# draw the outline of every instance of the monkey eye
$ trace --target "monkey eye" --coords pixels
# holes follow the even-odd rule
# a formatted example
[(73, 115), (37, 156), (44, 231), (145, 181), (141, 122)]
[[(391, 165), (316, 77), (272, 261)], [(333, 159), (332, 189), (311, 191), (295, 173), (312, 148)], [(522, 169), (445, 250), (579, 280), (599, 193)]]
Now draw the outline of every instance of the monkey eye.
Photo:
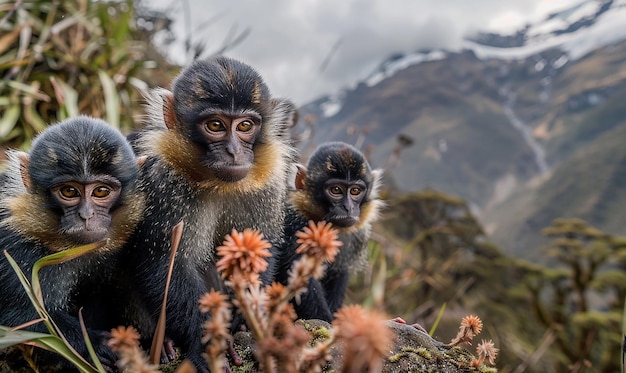
[(93, 196), (97, 198), (104, 198), (110, 195), (111, 191), (111, 189), (105, 186), (102, 186), (95, 188), (92, 193)]
[(60, 188), (59, 191), (62, 197), (70, 199), (71, 198), (75, 198), (80, 197), (80, 193), (78, 189), (75, 187), (68, 185), (67, 185)]
[(210, 131), (212, 132), (216, 132), (223, 131), (224, 127), (223, 123), (219, 120), (211, 119), (205, 123), (205, 127)]
[(349, 191), (351, 195), (356, 196), (360, 195), (362, 193), (362, 189), (358, 187), (351, 187)]
[(247, 132), (251, 130), (253, 126), (253, 124), (252, 122), (248, 120), (244, 120), (237, 125), (237, 130), (243, 132)]
[(343, 193), (343, 192), (342, 188), (336, 185), (329, 187), (329, 192), (334, 195), (342, 195)]

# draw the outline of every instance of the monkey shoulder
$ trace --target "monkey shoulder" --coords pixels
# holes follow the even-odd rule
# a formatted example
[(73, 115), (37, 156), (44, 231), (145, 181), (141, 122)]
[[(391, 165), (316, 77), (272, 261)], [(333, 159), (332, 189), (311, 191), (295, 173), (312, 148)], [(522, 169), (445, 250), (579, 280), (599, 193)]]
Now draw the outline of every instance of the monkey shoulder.
[(189, 251), (189, 255), (205, 256), (210, 255), (211, 247), (211, 238), (210, 234), (215, 228), (214, 223), (217, 220), (213, 217), (220, 209), (206, 197), (204, 192), (197, 189), (193, 183), (186, 179), (159, 157), (148, 157), (141, 169), (138, 181), (138, 188), (146, 197), (143, 220), (138, 225), (128, 242), (123, 248), (125, 257), (134, 257), (145, 261), (151, 259), (145, 255), (154, 256), (153, 261), (160, 262), (159, 258), (168, 257), (170, 249), (169, 244), (173, 227), (180, 222), (184, 221), (183, 239), (179, 248), (181, 252)]
[(285, 217), (285, 229), (284, 233), (286, 237), (295, 237), (295, 233), (305, 227), (308, 223), (308, 219), (305, 218), (302, 213), (295, 208), (290, 206), (286, 208)]
[(362, 228), (354, 231), (342, 232), (341, 231), (338, 238), (343, 244), (338, 253), (332, 266), (336, 268), (343, 268), (357, 271), (363, 269), (366, 264), (367, 248), (370, 235), (368, 228)]

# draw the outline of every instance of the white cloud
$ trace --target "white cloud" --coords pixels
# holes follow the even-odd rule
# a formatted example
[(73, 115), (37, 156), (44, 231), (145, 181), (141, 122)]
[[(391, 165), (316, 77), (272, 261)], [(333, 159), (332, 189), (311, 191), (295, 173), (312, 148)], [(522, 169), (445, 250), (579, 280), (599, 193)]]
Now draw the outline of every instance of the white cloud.
[[(514, 24), (522, 25), (529, 20), (570, 4), (576, 0), (477, 0), (473, 1), (459, 0), (341, 0), (273, 0), (269, 1), (239, 0), (227, 2), (216, 0), (186, 0), (186, 3), (174, 0), (152, 0), (144, 4), (161, 9), (172, 7), (171, 14), (176, 14), (175, 32), (182, 36), (173, 53), (180, 64), (190, 62), (183, 57), (182, 38), (192, 30), (193, 40), (206, 43), (207, 51), (217, 50), (233, 27), (240, 32), (250, 27), (250, 35), (226, 54), (252, 64), (265, 78), (274, 95), (292, 98), (298, 104), (303, 104), (323, 94), (332, 93), (365, 77), (390, 54), (397, 52), (412, 52), (421, 48), (455, 48), (461, 46), (461, 38), (471, 31), (509, 27)], [(336, 43), (340, 43), (323, 72), (320, 68)], [(185, 17), (184, 10), (186, 4), (190, 10)]]

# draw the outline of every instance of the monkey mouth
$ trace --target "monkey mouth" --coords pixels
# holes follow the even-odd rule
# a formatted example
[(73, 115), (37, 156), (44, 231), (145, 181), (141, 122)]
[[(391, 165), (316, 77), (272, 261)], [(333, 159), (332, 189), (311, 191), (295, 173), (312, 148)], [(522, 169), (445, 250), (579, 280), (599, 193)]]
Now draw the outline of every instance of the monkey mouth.
[(328, 219), (333, 225), (337, 227), (346, 228), (351, 227), (357, 223), (357, 219), (351, 216), (336, 216), (331, 219)]
[(236, 182), (241, 180), (246, 177), (250, 169), (250, 165), (222, 165), (214, 168), (214, 172), (217, 178), (223, 181), (228, 182)]
[(106, 239), (108, 231), (105, 229), (88, 230), (83, 228), (78, 229), (71, 229), (65, 232), (64, 233), (75, 243), (79, 245), (87, 244), (96, 242)]

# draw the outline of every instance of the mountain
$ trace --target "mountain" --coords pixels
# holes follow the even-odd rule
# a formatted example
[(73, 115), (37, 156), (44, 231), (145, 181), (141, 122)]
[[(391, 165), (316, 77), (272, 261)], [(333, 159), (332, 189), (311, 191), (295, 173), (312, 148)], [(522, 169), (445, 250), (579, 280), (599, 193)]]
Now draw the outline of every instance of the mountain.
[(543, 21), (525, 27), (510, 35), (478, 34), (468, 37), (461, 50), (425, 50), (390, 56), (377, 69), (355, 86), (312, 102), (301, 109), (303, 121), (297, 127), (301, 131), (310, 131), (307, 142), (301, 144), (304, 153), (322, 141), (341, 140), (355, 144), (367, 154), (374, 167), (384, 167), (388, 182), (402, 192), (431, 187), (468, 199), (495, 242), (518, 256), (538, 257), (541, 243), (540, 231), (556, 217), (581, 217), (598, 228), (617, 234), (626, 234), (621, 213), (626, 207), (626, 126), (626, 27), (626, 0), (596, 0), (582, 2), (571, 8), (552, 14)]

